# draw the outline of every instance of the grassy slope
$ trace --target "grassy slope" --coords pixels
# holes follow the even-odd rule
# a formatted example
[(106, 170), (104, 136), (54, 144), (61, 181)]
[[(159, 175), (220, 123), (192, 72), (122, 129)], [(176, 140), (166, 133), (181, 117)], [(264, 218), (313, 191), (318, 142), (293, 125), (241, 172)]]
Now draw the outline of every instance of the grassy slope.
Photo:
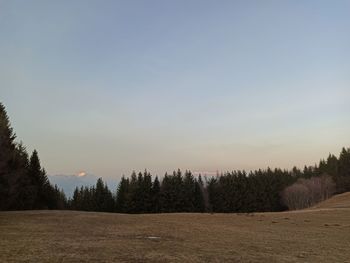
[[(350, 194), (336, 197), (313, 209), (303, 211), (279, 213), (233, 214), (179, 214), (133, 215), (64, 211), (44, 211), (4, 212), (0, 213), (0, 262), (22, 261), (39, 262), (146, 262), (238, 262), (242, 261), (257, 262), (350, 262)], [(148, 238), (151, 236), (160, 238)]]
[(333, 196), (333, 197), (315, 206), (315, 208), (333, 209), (334, 208), (350, 208), (350, 192), (346, 192), (346, 193), (341, 194)]

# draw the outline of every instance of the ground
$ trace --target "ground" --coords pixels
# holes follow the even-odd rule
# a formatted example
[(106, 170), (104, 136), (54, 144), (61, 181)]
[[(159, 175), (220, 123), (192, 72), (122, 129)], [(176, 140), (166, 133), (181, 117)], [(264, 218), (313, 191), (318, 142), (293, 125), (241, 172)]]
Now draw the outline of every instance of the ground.
[(134, 215), (65, 211), (44, 211), (0, 212), (0, 262), (350, 262), (350, 194), (346, 193), (335, 197), (311, 209), (291, 212), (242, 214), (188, 214), (184, 213), (174, 214)]

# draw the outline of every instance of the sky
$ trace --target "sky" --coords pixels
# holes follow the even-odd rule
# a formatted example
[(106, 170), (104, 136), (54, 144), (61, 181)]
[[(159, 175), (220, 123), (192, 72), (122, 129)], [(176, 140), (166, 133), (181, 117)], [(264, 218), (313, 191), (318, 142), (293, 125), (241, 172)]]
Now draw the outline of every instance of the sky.
[(49, 175), (68, 175), (83, 172), (106, 178), (119, 178), (132, 172), (147, 169), (158, 176), (178, 168), (209, 174), (219, 171), (273, 167), (290, 168), (294, 166), (312, 165), (331, 153), (338, 154), (343, 146), (350, 147), (350, 1), (257, 1), (152, 0), (102, 1), (77, 0), (73, 1), (40, 1), (0, 0), (0, 100), (6, 107), (18, 139), (23, 141), (29, 151), (36, 149)]

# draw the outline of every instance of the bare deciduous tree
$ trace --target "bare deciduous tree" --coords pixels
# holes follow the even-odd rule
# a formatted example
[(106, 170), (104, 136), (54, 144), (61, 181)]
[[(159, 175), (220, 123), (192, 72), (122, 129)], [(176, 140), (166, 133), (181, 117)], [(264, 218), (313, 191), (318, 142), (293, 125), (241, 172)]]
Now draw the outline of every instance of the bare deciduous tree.
[(295, 183), (285, 189), (282, 193), (282, 200), (285, 205), (291, 210), (301, 209), (309, 207), (314, 205), (319, 202), (330, 198), (335, 191), (335, 184), (332, 178), (328, 175), (324, 174), (324, 175), (317, 177), (313, 177), (309, 179), (300, 179)]

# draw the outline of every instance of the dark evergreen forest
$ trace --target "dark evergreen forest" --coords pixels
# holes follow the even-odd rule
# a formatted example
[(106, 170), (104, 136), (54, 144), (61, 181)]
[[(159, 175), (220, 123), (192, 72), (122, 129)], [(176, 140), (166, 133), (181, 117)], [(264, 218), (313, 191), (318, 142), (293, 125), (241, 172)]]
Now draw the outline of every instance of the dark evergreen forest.
[(350, 148), (342, 148), (339, 157), (331, 154), (314, 166), (305, 166), (302, 170), (295, 167), (291, 170), (273, 169), (268, 168), (263, 170), (249, 171), (235, 171), (223, 173), (213, 177), (194, 176), (190, 171), (175, 171), (171, 174), (166, 174), (161, 178), (152, 175), (147, 171), (137, 173), (133, 172), (130, 177), (122, 177), (117, 189), (109, 189), (102, 179), (98, 179), (95, 186), (76, 188), (72, 198), (67, 199), (63, 191), (50, 183), (44, 169), (41, 165), (36, 149), (29, 155), (22, 143), (16, 142), (16, 136), (12, 128), (4, 105), (0, 103), (0, 210), (56, 209), (70, 209), (74, 210), (128, 213), (155, 213), (186, 212), (249, 212), (282, 211), (287, 209), (282, 199), (282, 191), (302, 179), (307, 179), (329, 175), (335, 183), (335, 193), (350, 191)]

